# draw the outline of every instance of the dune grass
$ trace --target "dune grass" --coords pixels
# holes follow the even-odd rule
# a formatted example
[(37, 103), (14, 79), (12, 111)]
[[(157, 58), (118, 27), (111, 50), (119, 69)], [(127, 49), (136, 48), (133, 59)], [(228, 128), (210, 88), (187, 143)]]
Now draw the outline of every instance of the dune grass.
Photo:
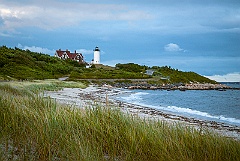
[(26, 89), (31, 91), (35, 93), (37, 93), (45, 91), (51, 91), (60, 90), (64, 88), (86, 88), (87, 86), (85, 83), (73, 81), (62, 81), (55, 79), (46, 79), (44, 80), (23, 81), (15, 81), (5, 82), (1, 82), (2, 85), (10, 85), (10, 86), (22, 89)]
[(180, 123), (173, 126), (161, 121), (153, 121), (140, 119), (127, 114), (122, 113), (118, 108), (110, 107), (102, 107), (98, 106), (94, 107), (77, 108), (58, 104), (53, 100), (49, 98), (44, 98), (40, 95), (32, 92), (27, 88), (13, 87), (9, 85), (0, 85), (0, 160), (88, 160), (145, 160), (178, 160), (182, 161), (191, 160), (239, 160), (240, 152), (240, 142), (238, 141), (213, 134), (207, 131), (199, 131), (193, 128), (182, 126)]

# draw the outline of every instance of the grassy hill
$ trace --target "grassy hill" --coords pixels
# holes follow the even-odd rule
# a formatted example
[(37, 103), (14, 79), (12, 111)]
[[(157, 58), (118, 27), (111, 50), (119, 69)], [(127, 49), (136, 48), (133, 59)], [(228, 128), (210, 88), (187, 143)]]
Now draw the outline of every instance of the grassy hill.
[(178, 69), (174, 69), (169, 66), (157, 67), (159, 66), (154, 66), (150, 69), (154, 70), (153, 76), (158, 79), (158, 78), (163, 82), (180, 83), (188, 83), (192, 82), (197, 83), (195, 82), (204, 83), (212, 83), (214, 84), (218, 82), (211, 80), (210, 79), (200, 75), (194, 72), (187, 72), (179, 71)]
[(1, 46), (3, 47), (0, 47), (0, 77), (3, 79), (10, 79), (14, 78), (19, 80), (23, 80), (27, 79), (29, 80), (36, 79), (57, 78), (70, 73), (73, 69), (76, 66), (80, 66), (75, 62), (70, 60), (64, 61), (52, 56), (44, 54), (28, 51), (30, 50), (22, 50), (18, 48), (12, 49), (5, 46)]
[[(24, 80), (43, 79), (58, 78), (67, 75), (69, 76), (71, 80), (86, 79), (148, 79), (149, 82), (157, 84), (168, 83), (187, 83), (191, 82), (210, 83), (217, 83), (196, 73), (192, 72), (185, 72), (165, 66), (166, 67), (160, 67), (156, 66), (152, 67), (143, 66), (136, 64), (132, 63), (124, 64), (118, 64), (114, 67), (107, 66), (103, 65), (94, 65), (90, 68), (85, 68), (85, 65), (78, 64), (76, 61), (69, 60), (62, 60), (52, 56), (40, 53), (32, 52), (28, 50), (22, 50), (18, 48), (9, 48), (3, 45), (0, 49), (0, 80), (2, 79), (7, 80), (11, 79)], [(155, 72), (150, 76), (145, 73), (147, 69), (153, 70)]]

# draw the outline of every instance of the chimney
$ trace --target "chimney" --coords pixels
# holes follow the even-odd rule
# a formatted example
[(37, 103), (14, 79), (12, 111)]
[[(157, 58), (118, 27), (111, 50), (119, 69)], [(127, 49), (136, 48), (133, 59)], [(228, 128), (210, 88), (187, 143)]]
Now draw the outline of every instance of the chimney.
[(68, 49), (65, 50), (68, 51)]
[(75, 52), (76, 54), (76, 49)]
[(58, 50), (61, 51), (61, 49)]

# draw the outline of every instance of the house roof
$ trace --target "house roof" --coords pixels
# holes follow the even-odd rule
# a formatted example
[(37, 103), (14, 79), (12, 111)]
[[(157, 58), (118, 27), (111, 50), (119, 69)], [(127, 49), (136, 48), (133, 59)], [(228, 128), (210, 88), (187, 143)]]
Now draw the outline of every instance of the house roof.
[(82, 54), (81, 53), (77, 53), (75, 49), (75, 53), (72, 53), (68, 50), (63, 51), (60, 49), (58, 50), (56, 50), (56, 52), (58, 56), (58, 57), (62, 57), (63, 54), (67, 54), (70, 59), (75, 59), (77, 55), (79, 55), (83, 58)]

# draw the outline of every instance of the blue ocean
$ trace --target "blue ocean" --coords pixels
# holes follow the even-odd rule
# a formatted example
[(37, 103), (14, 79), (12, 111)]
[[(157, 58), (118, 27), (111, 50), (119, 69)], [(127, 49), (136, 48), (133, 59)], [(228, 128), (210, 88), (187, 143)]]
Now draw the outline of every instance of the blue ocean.
[[(240, 90), (228, 90), (224, 91), (212, 90), (188, 90), (184, 91), (174, 90), (169, 91), (165, 90), (128, 90), (122, 94), (115, 96), (115, 100), (116, 99), (120, 101), (134, 104), (152, 108), (166, 113), (175, 114), (182, 116), (189, 117), (201, 120), (214, 121), (228, 124), (233, 125), (240, 126)], [(240, 87), (240, 83), (236, 83), (232, 84), (226, 84), (233, 87)]]

